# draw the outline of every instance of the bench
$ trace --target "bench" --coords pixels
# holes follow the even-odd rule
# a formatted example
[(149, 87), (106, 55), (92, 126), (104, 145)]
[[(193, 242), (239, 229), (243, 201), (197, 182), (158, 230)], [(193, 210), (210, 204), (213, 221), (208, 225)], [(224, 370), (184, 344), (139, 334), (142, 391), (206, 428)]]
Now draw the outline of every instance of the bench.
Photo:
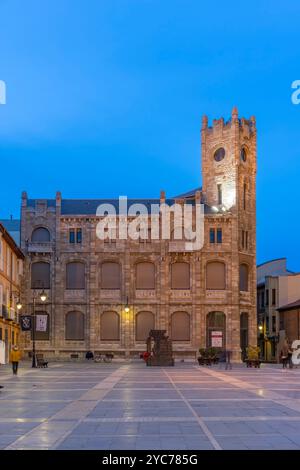
[(47, 368), (48, 366), (48, 361), (45, 361), (43, 354), (36, 354), (37, 367), (43, 368)]

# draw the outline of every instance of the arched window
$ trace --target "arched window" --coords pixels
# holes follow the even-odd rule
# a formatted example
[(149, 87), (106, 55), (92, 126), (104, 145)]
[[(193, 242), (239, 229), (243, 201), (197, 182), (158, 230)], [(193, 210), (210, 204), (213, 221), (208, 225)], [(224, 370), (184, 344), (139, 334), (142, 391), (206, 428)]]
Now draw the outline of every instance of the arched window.
[(155, 266), (153, 263), (149, 262), (141, 262), (137, 264), (136, 265), (136, 289), (155, 289)]
[(240, 347), (242, 351), (242, 359), (243, 361), (246, 357), (246, 350), (248, 346), (248, 338), (249, 320), (249, 316), (247, 312), (242, 312), (240, 316)]
[(33, 242), (50, 242), (50, 233), (48, 229), (43, 227), (39, 227), (35, 229), (34, 229), (32, 233), (31, 240)]
[(136, 325), (136, 341), (146, 341), (149, 335), (150, 330), (154, 329), (155, 327), (155, 322), (154, 315), (152, 312), (148, 312), (144, 311), (146, 312), (140, 312), (136, 315), (135, 319)]
[(36, 262), (31, 265), (31, 288), (36, 289), (49, 289), (50, 287), (50, 264), (46, 262)]
[(78, 311), (72, 311), (67, 313), (65, 321), (65, 339), (68, 340), (84, 340), (84, 314)]
[[(40, 341), (48, 341), (50, 338), (50, 317), (48, 313), (44, 311), (35, 311), (34, 320), (35, 340)], [(33, 333), (31, 330), (31, 337), (33, 340)]]
[(190, 315), (186, 312), (176, 312), (172, 314), (171, 319), (171, 337), (172, 341), (190, 341)]
[(66, 289), (85, 289), (85, 264), (81, 262), (71, 262), (66, 265)]
[(249, 289), (249, 269), (247, 264), (241, 264), (240, 267), (240, 282), (239, 280), (240, 286), (240, 291), (248, 291)]
[(190, 289), (190, 267), (189, 263), (183, 262), (176, 262), (172, 264), (171, 265), (171, 289)]
[(214, 261), (216, 262), (211, 262), (207, 263), (206, 268), (206, 289), (213, 290), (222, 290), (226, 289), (225, 266), (224, 262), (220, 262)]
[(226, 342), (226, 317), (224, 313), (216, 311), (214, 312), (210, 312), (207, 316), (207, 347), (225, 348)]
[(100, 336), (101, 340), (119, 341), (120, 337), (120, 319), (119, 314), (113, 311), (106, 311), (108, 312), (104, 312), (101, 316), (100, 323)]
[(104, 262), (101, 266), (101, 288), (104, 289), (120, 289), (120, 283), (121, 279), (120, 272), (120, 267), (119, 263), (115, 262)]

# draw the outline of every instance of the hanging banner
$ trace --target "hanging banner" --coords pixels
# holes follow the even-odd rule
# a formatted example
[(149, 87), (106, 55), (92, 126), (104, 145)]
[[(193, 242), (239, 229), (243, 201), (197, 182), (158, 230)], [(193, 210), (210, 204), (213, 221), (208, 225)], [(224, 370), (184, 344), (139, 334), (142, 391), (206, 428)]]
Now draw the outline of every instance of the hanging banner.
[(211, 343), (212, 347), (222, 347), (223, 345), (223, 332), (221, 331), (212, 331), (211, 336)]
[(47, 331), (47, 321), (48, 317), (47, 315), (43, 315), (37, 314), (36, 317), (36, 331), (45, 332)]
[(20, 316), (20, 323), (22, 331), (31, 331), (32, 327), (32, 317), (29, 315), (24, 315)]

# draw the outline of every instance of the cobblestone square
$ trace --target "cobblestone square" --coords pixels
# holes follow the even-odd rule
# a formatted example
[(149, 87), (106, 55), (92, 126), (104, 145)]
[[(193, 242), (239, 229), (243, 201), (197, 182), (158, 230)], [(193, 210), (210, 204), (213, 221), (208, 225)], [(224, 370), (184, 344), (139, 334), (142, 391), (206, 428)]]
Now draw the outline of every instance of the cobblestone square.
[(178, 364), (173, 368), (150, 368), (139, 362), (110, 364), (80, 363), (51, 363), (48, 369), (31, 369), (28, 364), (22, 363), (18, 376), (14, 377), (8, 365), (0, 368), (0, 382), (4, 387), (0, 392), (0, 449), (76, 449), (121, 450), (151, 449), (155, 450), (250, 449), (300, 449), (300, 369), (284, 370), (278, 365), (263, 365), (261, 369), (248, 369), (241, 365), (235, 365), (232, 370), (226, 371), (218, 366), (202, 367), (192, 364)]

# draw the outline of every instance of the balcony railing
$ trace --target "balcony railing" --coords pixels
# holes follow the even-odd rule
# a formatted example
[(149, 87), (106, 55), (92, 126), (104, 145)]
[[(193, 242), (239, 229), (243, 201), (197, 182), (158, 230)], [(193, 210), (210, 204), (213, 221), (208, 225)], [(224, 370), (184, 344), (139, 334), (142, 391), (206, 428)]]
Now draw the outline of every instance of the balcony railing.
[(53, 246), (52, 242), (29, 242), (27, 248), (28, 252), (47, 253), (49, 253), (53, 251)]

